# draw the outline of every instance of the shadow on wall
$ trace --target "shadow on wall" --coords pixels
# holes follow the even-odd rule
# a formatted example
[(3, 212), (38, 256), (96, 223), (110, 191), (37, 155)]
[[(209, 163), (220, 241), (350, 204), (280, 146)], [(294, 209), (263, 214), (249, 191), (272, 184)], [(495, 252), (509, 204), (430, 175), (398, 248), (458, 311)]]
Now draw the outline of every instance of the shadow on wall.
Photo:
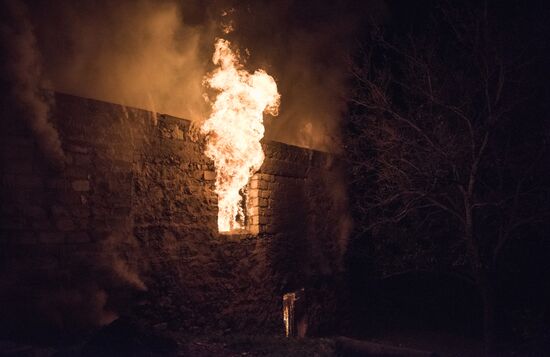
[(283, 294), (304, 289), (307, 318), (304, 320), (310, 335), (324, 335), (333, 333), (338, 329), (345, 296), (345, 284), (342, 278), (343, 262), (351, 220), (348, 214), (341, 162), (334, 155), (288, 146), (281, 146), (277, 143), (268, 143), (265, 148), (266, 160), (259, 174), (267, 190), (266, 207), (259, 208), (268, 223), (261, 227), (265, 232), (265, 237), (271, 240), (268, 253), (270, 262), (277, 277), (279, 298), (282, 299)]

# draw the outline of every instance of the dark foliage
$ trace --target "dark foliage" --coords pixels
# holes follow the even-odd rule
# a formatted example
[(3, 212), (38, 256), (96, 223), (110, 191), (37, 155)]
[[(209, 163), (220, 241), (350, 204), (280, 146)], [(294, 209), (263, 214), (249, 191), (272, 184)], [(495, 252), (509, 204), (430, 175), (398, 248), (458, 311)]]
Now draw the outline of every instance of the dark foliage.
[(363, 245), (381, 276), (407, 271), (430, 270), (449, 273), (471, 282), (478, 288), (484, 309), (484, 334), (489, 347), (494, 344), (496, 327), (500, 325), (501, 279), (516, 257), (509, 251), (520, 242), (542, 240), (550, 213), (547, 104), (548, 94), (544, 89), (547, 70), (544, 65), (548, 60), (545, 25), (537, 8), (498, 7), (490, 2), (452, 4), (423, 2), (426, 11), (402, 16), (408, 7), (402, 4), (394, 12), (393, 23), (382, 25), (371, 24), (357, 56), (353, 59), (352, 70), (355, 91), (349, 100), (350, 108), (346, 136), (346, 152), (351, 169), (353, 206), (358, 239), (369, 239)]

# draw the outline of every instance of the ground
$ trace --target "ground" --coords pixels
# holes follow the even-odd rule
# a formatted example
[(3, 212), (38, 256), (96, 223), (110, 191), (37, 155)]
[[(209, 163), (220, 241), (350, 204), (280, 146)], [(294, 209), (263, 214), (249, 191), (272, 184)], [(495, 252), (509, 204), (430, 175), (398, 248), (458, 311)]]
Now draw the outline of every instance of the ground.
[(300, 340), (288, 339), (278, 336), (238, 335), (230, 336), (180, 336), (175, 349), (170, 352), (150, 353), (147, 349), (139, 350), (129, 349), (124, 352), (119, 349), (109, 352), (91, 352), (85, 344), (59, 347), (32, 346), (24, 344), (5, 341), (0, 341), (0, 356), (21, 357), (54, 357), (87, 356), (170, 356), (212, 357), (217, 356), (239, 357), (274, 356), (315, 356), (319, 357), (335, 355), (335, 345), (332, 339), (304, 339)]
[[(39, 346), (8, 341), (0, 341), (0, 356), (23, 357), (55, 357), (130, 356), (148, 357), (169, 356), (213, 357), (218, 356), (241, 357), (272, 356), (347, 356), (339, 352), (339, 344), (336, 338), (313, 338), (297, 339), (271, 335), (232, 333), (210, 333), (206, 335), (188, 334), (184, 331), (166, 331), (162, 335), (151, 331), (136, 330), (134, 326), (125, 322), (92, 334), (87, 339), (71, 344), (60, 344), (56, 346)], [(396, 329), (365, 337), (354, 336), (362, 340), (396, 347), (402, 347), (426, 351), (436, 352), (438, 356), (449, 357), (484, 357), (483, 344), (478, 340), (440, 331), (400, 330)], [(532, 343), (516, 347), (494, 354), (499, 357), (537, 357), (548, 356), (549, 345), (542, 343)]]

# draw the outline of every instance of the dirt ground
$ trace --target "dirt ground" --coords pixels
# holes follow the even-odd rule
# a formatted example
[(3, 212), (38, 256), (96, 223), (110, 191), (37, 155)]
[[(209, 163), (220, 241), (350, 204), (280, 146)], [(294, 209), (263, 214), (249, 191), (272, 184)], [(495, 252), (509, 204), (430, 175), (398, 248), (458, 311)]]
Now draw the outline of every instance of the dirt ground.
[[(173, 332), (159, 339), (152, 339), (145, 335), (141, 336), (127, 335), (93, 337), (83, 342), (72, 345), (46, 346), (36, 346), (8, 341), (0, 341), (0, 356), (21, 357), (55, 357), (130, 356), (150, 357), (163, 356), (220, 357), (293, 356), (346, 356), (338, 352), (338, 345), (333, 338), (308, 338), (299, 340), (280, 336), (264, 335), (230, 334), (188, 335), (181, 332)], [(440, 357), (484, 357), (483, 344), (478, 340), (444, 332), (404, 330), (380, 333), (377, 337), (372, 336), (362, 340), (397, 347), (402, 347), (434, 352)], [(550, 356), (550, 344), (538, 342), (503, 350), (493, 356), (498, 357), (539, 357)]]

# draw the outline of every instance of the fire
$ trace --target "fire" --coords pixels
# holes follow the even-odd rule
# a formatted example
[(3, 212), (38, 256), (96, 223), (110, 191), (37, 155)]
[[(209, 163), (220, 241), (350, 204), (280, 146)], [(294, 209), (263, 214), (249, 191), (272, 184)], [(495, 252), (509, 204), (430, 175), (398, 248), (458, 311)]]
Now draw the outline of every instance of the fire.
[(215, 50), (212, 60), (219, 67), (205, 77), (205, 85), (218, 92), (212, 106), (212, 113), (201, 127), (201, 132), (207, 136), (206, 155), (213, 160), (216, 170), (215, 192), (218, 196), (218, 228), (221, 233), (244, 228), (243, 196), (242, 191), (251, 177), (262, 166), (264, 155), (260, 142), (264, 135), (263, 112), (277, 116), (280, 98), (275, 80), (263, 70), (259, 69), (252, 73), (245, 70), (239, 61), (239, 57), (230, 47), (230, 42), (219, 38), (215, 44)]

